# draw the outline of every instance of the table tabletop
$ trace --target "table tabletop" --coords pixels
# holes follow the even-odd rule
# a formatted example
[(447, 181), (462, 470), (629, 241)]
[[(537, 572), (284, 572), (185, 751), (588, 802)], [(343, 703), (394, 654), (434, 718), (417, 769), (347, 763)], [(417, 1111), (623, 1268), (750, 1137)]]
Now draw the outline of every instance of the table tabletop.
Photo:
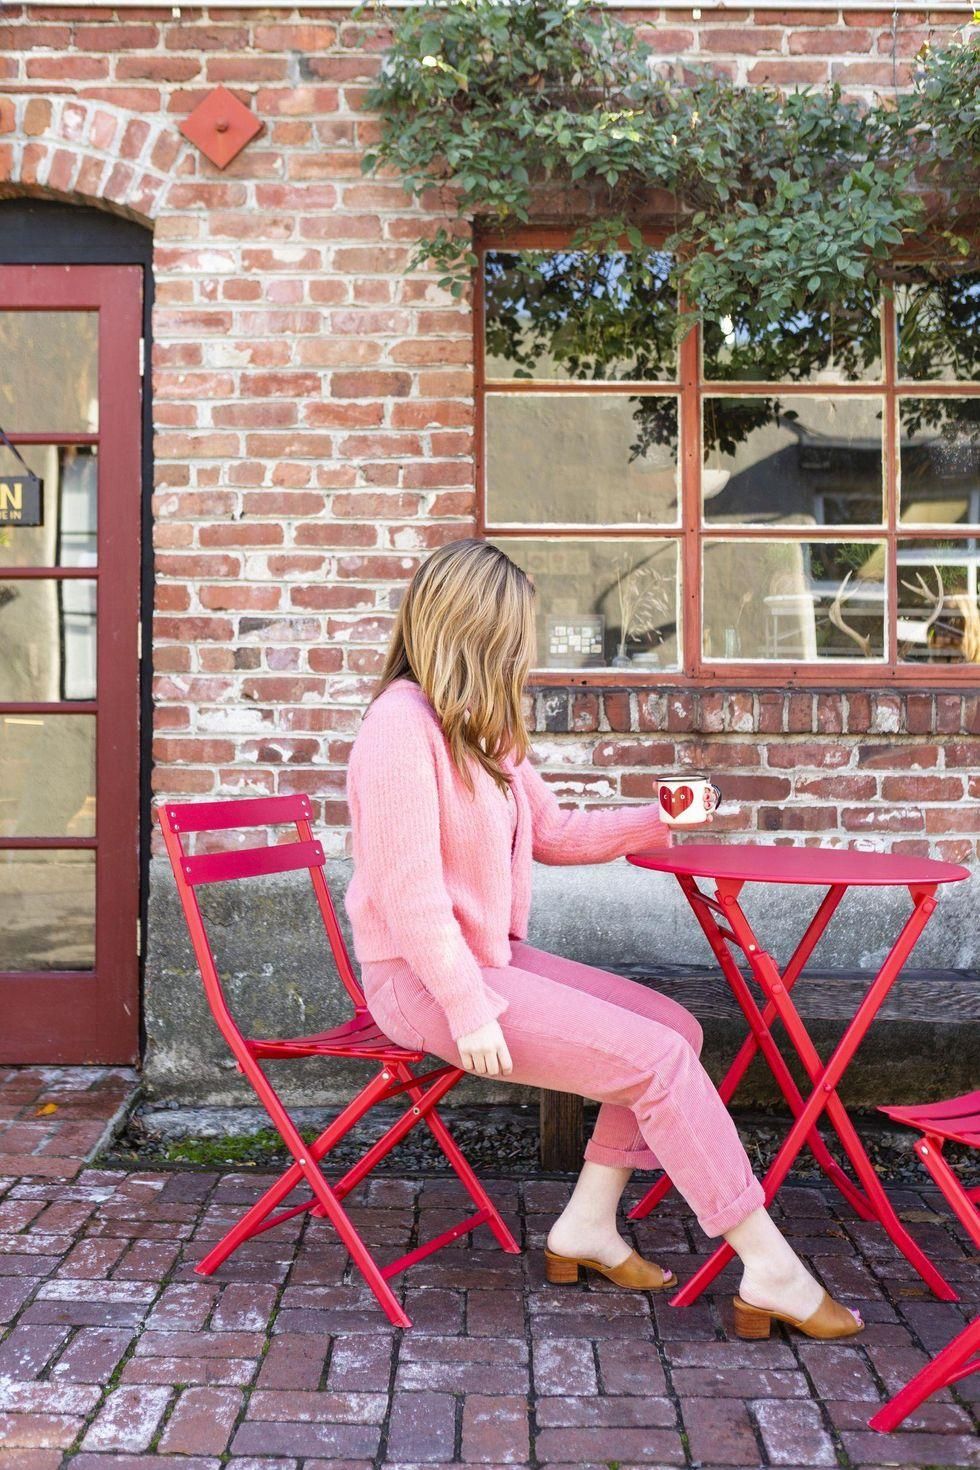
[(962, 881), (969, 877), (969, 870), (956, 864), (898, 854), (870, 852), (852, 848), (822, 848), (713, 842), (684, 844), (665, 849), (640, 850), (625, 854), (629, 862), (641, 867), (695, 877), (781, 884), (865, 886), (897, 886), (939, 884)]

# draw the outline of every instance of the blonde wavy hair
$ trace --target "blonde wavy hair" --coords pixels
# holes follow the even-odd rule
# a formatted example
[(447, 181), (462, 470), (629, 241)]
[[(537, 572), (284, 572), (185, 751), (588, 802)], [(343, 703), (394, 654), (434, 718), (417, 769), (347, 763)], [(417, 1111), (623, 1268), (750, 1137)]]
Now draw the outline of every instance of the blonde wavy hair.
[(471, 794), (474, 790), (470, 759), (483, 767), (503, 792), (510, 783), (500, 761), (511, 753), (517, 763), (525, 757), (531, 745), (522, 710), (522, 694), (534, 653), (534, 587), (526, 573), (498, 548), (477, 538), (462, 538), (439, 547), (417, 567), (399, 607), (389, 647), (372, 703), (395, 678), (410, 677), (421, 686), (438, 716), (454, 762)]

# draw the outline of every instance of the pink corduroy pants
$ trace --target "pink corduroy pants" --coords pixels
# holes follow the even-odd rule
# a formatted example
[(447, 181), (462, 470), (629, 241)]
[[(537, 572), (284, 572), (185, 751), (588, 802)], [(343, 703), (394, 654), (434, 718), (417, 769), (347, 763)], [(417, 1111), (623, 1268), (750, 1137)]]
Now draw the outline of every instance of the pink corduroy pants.
[[(666, 1170), (709, 1237), (728, 1231), (765, 1202), (762, 1185), (755, 1177), (730, 1115), (700, 1062), (701, 1026), (682, 1005), (640, 983), (511, 939), (511, 965), (482, 969), (487, 984), (509, 1000), (508, 1008), (498, 1017), (513, 1063), (513, 1072), (501, 1080), (581, 1095), (601, 1104), (594, 1130), (584, 1152), (586, 1159), (607, 1165)], [(394, 1041), (459, 1065), (459, 1054), (442, 1010), (405, 960), (363, 962), (360, 977), (372, 1016)]]

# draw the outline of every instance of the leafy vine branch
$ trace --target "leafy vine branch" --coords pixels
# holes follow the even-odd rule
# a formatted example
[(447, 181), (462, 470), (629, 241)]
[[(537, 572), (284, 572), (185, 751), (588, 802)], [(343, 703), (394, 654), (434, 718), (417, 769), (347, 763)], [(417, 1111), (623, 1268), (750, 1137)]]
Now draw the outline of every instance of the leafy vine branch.
[(387, 17), (393, 40), (366, 102), (381, 118), (381, 140), (364, 159), (364, 171), (393, 170), (414, 197), (439, 187), (455, 219), (418, 242), (411, 267), (437, 267), (444, 285), (460, 296), (475, 264), (469, 227), (475, 220), (499, 228), (535, 220), (543, 193), (563, 200), (575, 229), (569, 246), (589, 252), (630, 247), (640, 252), (653, 198), (665, 202), (669, 233), (661, 248), (670, 262), (669, 285), (692, 305), (672, 328), (678, 341), (697, 319), (759, 334), (803, 310), (818, 315), (887, 287), (903, 247), (919, 247), (914, 279), (937, 280), (972, 254), (980, 181), (980, 26), (968, 24), (944, 50), (925, 47), (916, 60), (912, 88), (864, 104), (843, 98), (839, 84), (784, 92), (769, 85), (741, 87), (701, 66), (662, 66), (632, 27), (585, 0), (456, 0)]

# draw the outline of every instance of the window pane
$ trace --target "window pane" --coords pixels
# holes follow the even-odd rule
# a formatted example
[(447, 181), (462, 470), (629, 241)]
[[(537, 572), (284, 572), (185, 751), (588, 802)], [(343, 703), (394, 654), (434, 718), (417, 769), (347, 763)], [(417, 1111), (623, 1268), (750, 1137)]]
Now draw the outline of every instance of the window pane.
[[(95, 566), (97, 557), (97, 459), (95, 446), (22, 446), (19, 451), (29, 466), (43, 481), (43, 526), (33, 527), (0, 524), (0, 566)], [(24, 474), (23, 468), (6, 447), (0, 444), (0, 476)]]
[(703, 398), (704, 467), (702, 474), (703, 517), (708, 523), (826, 525), (881, 524), (883, 517), (883, 406), (880, 398), (795, 396), (776, 399), (759, 397)]
[(96, 692), (96, 585), (93, 579), (65, 580), (0, 581), (0, 702), (55, 702), (61, 700), (92, 700)]
[(47, 431), (95, 433), (98, 429), (98, 313), (91, 311), (0, 311), (0, 422), (8, 434)]
[(672, 337), (677, 316), (675, 292), (668, 281), (672, 257), (653, 251), (600, 254), (590, 252), (529, 250), (517, 253), (491, 251), (485, 255), (485, 371), (487, 378), (505, 378), (676, 381), (678, 356)]
[(899, 405), (901, 432), (900, 466), (901, 476), (900, 517), (903, 522), (921, 524), (980, 523), (980, 396), (969, 398), (904, 398)]
[(719, 322), (706, 321), (703, 330), (703, 369), (706, 380), (774, 382), (875, 382), (881, 379), (881, 340), (879, 301), (876, 295), (864, 293), (850, 301), (840, 303), (831, 313), (803, 311), (760, 332), (728, 317)]
[(978, 567), (980, 563), (980, 538), (956, 540), (900, 540), (898, 544), (898, 653), (900, 661), (939, 664), (980, 664), (980, 599), (978, 595)]
[(898, 343), (897, 369), (899, 378), (914, 380), (980, 381), (980, 271), (961, 273), (942, 282), (899, 284), (894, 288)]
[(678, 523), (678, 402), (676, 398), (576, 393), (554, 394), (490, 393), (485, 397), (487, 514), (489, 523), (638, 524), (674, 525)]
[(0, 971), (92, 970), (95, 960), (95, 853), (89, 850), (0, 851), (0, 907), (5, 919), (0, 929)]
[(672, 539), (647, 540), (506, 538), (487, 538), (501, 549), (532, 577), (535, 587), (537, 651), (533, 668), (574, 669), (609, 667), (640, 670), (677, 668), (679, 641), (679, 570), (678, 543)]
[(0, 837), (89, 837), (95, 833), (95, 716), (84, 715), (0, 715)]
[(806, 662), (883, 657), (885, 598), (885, 545), (879, 542), (853, 543), (707, 540), (704, 546), (703, 589), (703, 651), (706, 658)]

